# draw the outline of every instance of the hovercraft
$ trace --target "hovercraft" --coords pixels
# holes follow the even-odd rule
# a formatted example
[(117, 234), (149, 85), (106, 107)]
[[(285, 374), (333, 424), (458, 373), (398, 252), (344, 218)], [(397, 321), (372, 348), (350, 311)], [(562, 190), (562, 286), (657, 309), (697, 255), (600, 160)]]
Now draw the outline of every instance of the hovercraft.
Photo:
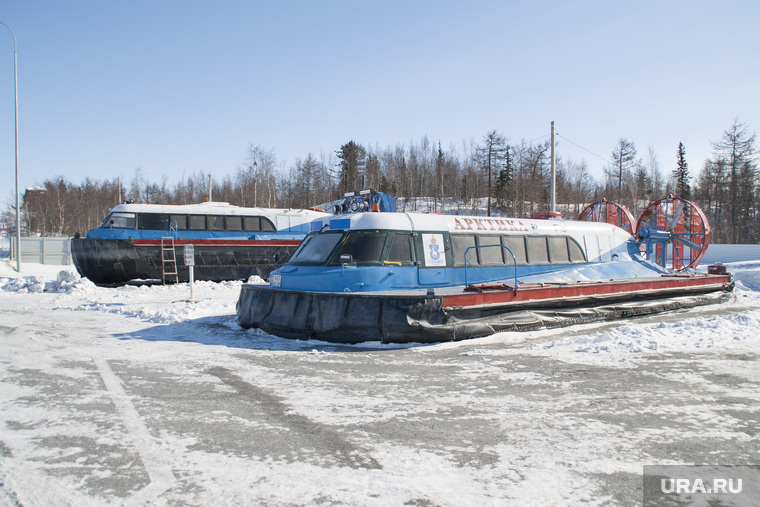
[(711, 266), (707, 274), (693, 271), (706, 250), (710, 235), (708, 221), (694, 203), (671, 197), (652, 203), (636, 224), (615, 205), (602, 201), (594, 204), (575, 221), (556, 218), (553, 212), (540, 219), (525, 219), (409, 213), (358, 213), (317, 219), (311, 223), (311, 231), (287, 263), (270, 274), (269, 285), (243, 284), (237, 304), (238, 323), (244, 328), (258, 328), (281, 337), (347, 343), (368, 341), (430, 343), (479, 337), (502, 331), (533, 329), (636, 316), (725, 301), (733, 293), (733, 276)]
[(72, 258), (77, 271), (97, 285), (120, 285), (134, 280), (170, 282), (185, 282), (189, 280), (189, 270), (185, 262), (185, 247), (191, 245), (195, 279), (208, 281), (245, 280), (252, 276), (258, 276), (266, 280), (270, 273), (290, 257), (310, 230), (310, 222), (315, 219), (352, 211), (396, 211), (395, 201), (390, 195), (372, 190), (363, 190), (356, 193), (345, 194), (342, 199), (308, 209), (288, 209), (233, 206), (223, 202), (207, 202), (186, 205), (138, 204), (129, 202), (115, 206), (97, 228), (89, 231), (82, 238), (78, 233), (71, 241)]
[(330, 215), (320, 211), (239, 207), (220, 202), (206, 202), (201, 204), (180, 205), (140, 204), (128, 203), (115, 206), (97, 228), (87, 232), (85, 237), (76, 236), (71, 241), (72, 260), (80, 275), (99, 285), (118, 285), (134, 280), (157, 280), (174, 283), (188, 280), (188, 267), (184, 264), (184, 245), (194, 245), (195, 279), (215, 281), (230, 280), (245, 280), (254, 274), (266, 279), (277, 266), (275, 259), (286, 259), (292, 254), (309, 231), (309, 224), (312, 220)]

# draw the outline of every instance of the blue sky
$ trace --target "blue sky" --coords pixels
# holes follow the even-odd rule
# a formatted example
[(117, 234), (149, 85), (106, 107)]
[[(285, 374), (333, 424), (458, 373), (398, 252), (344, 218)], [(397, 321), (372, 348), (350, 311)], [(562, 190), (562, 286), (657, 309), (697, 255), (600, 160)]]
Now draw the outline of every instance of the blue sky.
[[(219, 180), (244, 165), (250, 142), (271, 150), (286, 167), (309, 154), (330, 154), (349, 140), (381, 148), (418, 141), (424, 136), (446, 148), (474, 140), (478, 143), (493, 128), (503, 133), (513, 143), (547, 136), (553, 119), (559, 135), (558, 155), (579, 162), (585, 159), (592, 174), (600, 178), (605, 161), (620, 137), (634, 142), (642, 158), (652, 145), (664, 173), (674, 168), (678, 143), (684, 142), (691, 173), (696, 175), (712, 152), (712, 145), (737, 117), (754, 132), (760, 130), (760, 2), (756, 0), (698, 1), (375, 1), (253, 1), (133, 0), (127, 1), (5, 0), (0, 7), (0, 19), (14, 30), (18, 39), (20, 183), (22, 189), (59, 175), (78, 185), (86, 177), (101, 180), (119, 177), (129, 182), (138, 167), (149, 181), (174, 183), (194, 173), (210, 172)], [(13, 84), (13, 43), (9, 32), (0, 25), (0, 200), (10, 200), (14, 181)]]

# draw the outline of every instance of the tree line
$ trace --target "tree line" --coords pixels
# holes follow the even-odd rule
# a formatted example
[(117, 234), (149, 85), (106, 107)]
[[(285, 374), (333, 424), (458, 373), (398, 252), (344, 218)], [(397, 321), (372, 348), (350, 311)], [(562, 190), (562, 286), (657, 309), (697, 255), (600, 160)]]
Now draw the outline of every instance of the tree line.
[[(208, 198), (236, 205), (275, 208), (307, 208), (341, 198), (345, 193), (371, 187), (391, 194), (398, 200), (400, 211), (417, 211), (422, 201), (427, 201), (425, 209), (440, 212), (444, 210), (460, 214), (489, 214), (526, 217), (549, 208), (551, 141), (511, 142), (496, 130), (489, 131), (479, 140), (445, 148), (424, 136), (420, 141), (385, 148), (366, 147), (351, 140), (329, 155), (308, 155), (286, 168), (279, 163), (273, 151), (251, 143), (246, 160), (235, 172), (217, 180), (207, 173), (196, 173), (171, 186), (165, 177), (153, 183), (138, 169), (129, 183), (114, 179), (99, 181), (88, 178), (80, 184), (73, 184), (60, 175), (24, 192), (22, 212), (22, 234), (65, 235), (83, 233), (97, 226), (112, 207), (124, 201), (183, 204), (199, 203)], [(575, 218), (586, 205), (604, 198), (629, 206), (636, 219), (649, 202), (670, 194), (697, 202), (709, 218), (714, 243), (757, 243), (760, 239), (760, 213), (756, 137), (745, 124), (736, 120), (713, 144), (713, 153), (696, 177), (692, 176), (685, 158), (686, 148), (682, 142), (674, 149), (672, 161), (663, 167), (652, 147), (641, 157), (634, 143), (622, 137), (613, 148), (601, 179), (592, 178), (587, 163), (556, 157), (556, 200), (566, 218)], [(15, 224), (15, 219), (4, 216), (6, 224)]]

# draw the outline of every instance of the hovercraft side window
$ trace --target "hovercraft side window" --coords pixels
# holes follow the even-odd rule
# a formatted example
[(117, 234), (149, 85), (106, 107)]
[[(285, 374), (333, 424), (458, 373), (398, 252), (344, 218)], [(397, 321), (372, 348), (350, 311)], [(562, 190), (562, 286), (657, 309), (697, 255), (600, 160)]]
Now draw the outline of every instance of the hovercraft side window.
[(403, 233), (395, 233), (391, 242), (390, 248), (387, 256), (386, 261), (392, 263), (400, 263), (404, 264), (413, 262), (411, 245), (412, 247), (411, 238), (411, 234)]
[(243, 219), (243, 230), (250, 232), (276, 232), (277, 230), (273, 222), (266, 217), (254, 216), (245, 216)]
[[(514, 236), (510, 235), (508, 236), (503, 236), (502, 239), (503, 243), (512, 253), (518, 266), (527, 265), (527, 258), (525, 242), (525, 236)], [(509, 260), (505, 263), (510, 266), (513, 262), (512, 256), (508, 252), (504, 252), (505, 257)]]
[(340, 257), (344, 255), (350, 255), (351, 262), (363, 264), (379, 263), (380, 262), (387, 236), (387, 233), (376, 231), (350, 231), (333, 258), (331, 264), (336, 265), (340, 263)]
[(267, 218), (263, 217), (259, 217), (261, 218), (261, 231), (264, 232), (276, 232), (276, 228), (272, 221)]
[[(495, 266), (504, 264), (504, 253), (499, 236), (478, 236), (478, 253), (480, 257), (480, 264), (486, 266)], [(512, 264), (511, 254), (507, 253), (506, 254), (510, 259), (509, 264)]]
[(252, 232), (258, 232), (261, 230), (259, 216), (245, 216), (243, 219), (243, 226), (245, 231)]
[(526, 239), (527, 244), (528, 260), (531, 265), (538, 264), (549, 264), (549, 261), (546, 236), (527, 236)]
[(175, 230), (187, 230), (187, 215), (179, 215), (173, 214), (169, 216), (170, 220), (170, 228), (173, 228)]
[(568, 244), (570, 256), (570, 263), (586, 263), (587, 261), (584, 252), (582, 248), (578, 242), (572, 238), (568, 238)]
[(168, 230), (168, 220), (166, 216), (160, 213), (140, 213), (138, 216), (138, 228), (144, 230)]
[(242, 216), (226, 216), (226, 230), (231, 231), (242, 231), (243, 227)]
[(552, 264), (566, 264), (570, 262), (567, 240), (567, 238), (563, 236), (551, 236), (547, 238), (548, 241), (549, 253)]
[[(502, 236), (480, 235), (458, 235), (451, 235), (452, 246), (455, 262), (455, 267), (465, 267), (464, 255), (468, 248), (476, 245), (476, 238), (478, 248), (469, 250), (468, 255), (469, 265), (494, 266), (513, 266), (516, 260), (517, 266), (528, 265), (528, 259), (525, 236), (506, 235)], [(549, 263), (546, 247), (546, 237), (533, 238), (534, 248), (532, 263)], [(514, 261), (509, 251), (515, 256)], [(504, 249), (501, 245), (506, 246), (509, 250)]]
[(206, 230), (206, 217), (203, 215), (188, 215), (188, 230)]
[(451, 237), (452, 253), (455, 267), (464, 267), (466, 263), (465, 260), (465, 253), (467, 253), (467, 261), (469, 261), (469, 265), (479, 265), (478, 260), (477, 249), (474, 248), (468, 251), (468, 248), (476, 246), (475, 236), (471, 234), (452, 234)]
[(307, 235), (288, 262), (290, 264), (322, 264), (327, 261), (328, 256), (331, 254), (337, 244), (344, 235), (340, 232), (335, 233), (314, 233)]
[[(451, 234), (451, 241), (455, 267), (465, 267), (465, 251), (467, 254), (468, 266), (513, 266), (512, 255), (499, 245), (504, 245), (513, 253), (517, 266), (532, 265), (543, 265), (552, 264), (557, 265), (573, 263), (585, 263), (586, 259), (580, 246), (574, 239), (561, 236), (520, 236), (506, 235), (502, 236), (459, 234)], [(467, 249), (477, 244), (478, 248)]]
[(112, 228), (135, 229), (137, 224), (136, 215), (135, 213), (114, 212), (105, 219), (101, 226), (107, 228)]
[(224, 216), (220, 215), (208, 215), (207, 218), (207, 229), (211, 231), (219, 231), (224, 230)]

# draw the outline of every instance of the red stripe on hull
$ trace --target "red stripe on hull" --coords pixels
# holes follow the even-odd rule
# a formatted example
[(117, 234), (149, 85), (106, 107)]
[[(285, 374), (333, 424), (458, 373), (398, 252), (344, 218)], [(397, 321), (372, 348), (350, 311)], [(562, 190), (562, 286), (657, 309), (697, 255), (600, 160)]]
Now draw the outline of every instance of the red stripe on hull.
[(522, 286), (516, 291), (512, 290), (485, 291), (442, 296), (443, 306), (447, 308), (458, 307), (472, 307), (484, 305), (504, 304), (565, 298), (590, 297), (623, 293), (654, 292), (667, 291), (688, 288), (696, 289), (701, 288), (707, 290), (712, 286), (716, 290), (731, 283), (731, 277), (727, 275), (705, 275), (671, 276), (665, 275), (661, 278), (651, 278), (644, 280), (598, 282), (584, 282), (561, 284), (550, 284)]
[[(196, 246), (287, 246), (298, 246), (302, 242), (299, 240), (233, 240), (221, 239), (217, 240), (211, 239), (177, 239), (173, 241), (175, 245), (179, 245), (192, 244)], [(140, 240), (133, 240), (133, 245), (138, 246), (144, 246), (161, 245), (161, 239), (142, 239)]]

